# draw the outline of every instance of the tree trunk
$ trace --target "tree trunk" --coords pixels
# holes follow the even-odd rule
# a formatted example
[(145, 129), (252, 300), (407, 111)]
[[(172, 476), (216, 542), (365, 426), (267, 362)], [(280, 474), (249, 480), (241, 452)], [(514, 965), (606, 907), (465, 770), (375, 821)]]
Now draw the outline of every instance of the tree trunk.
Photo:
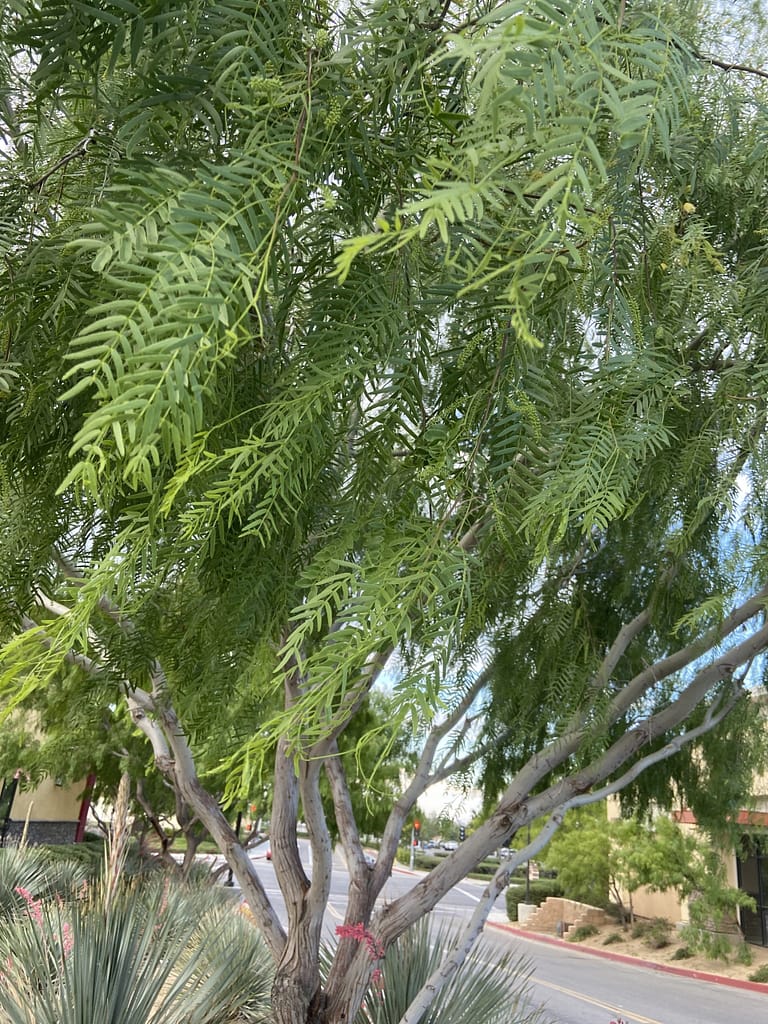
[(319, 965), (316, 956), (307, 956), (306, 941), (308, 937), (305, 933), (303, 942), (301, 936), (292, 936), (287, 946), (285, 955), (277, 969), (271, 995), (271, 1016), (275, 1024), (326, 1024), (326, 997), (320, 985)]
[(357, 1016), (359, 1009), (369, 985), (372, 971), (374, 966), (363, 943), (359, 945), (344, 975), (336, 974), (333, 990), (328, 992), (328, 1010), (325, 1024), (350, 1024)]

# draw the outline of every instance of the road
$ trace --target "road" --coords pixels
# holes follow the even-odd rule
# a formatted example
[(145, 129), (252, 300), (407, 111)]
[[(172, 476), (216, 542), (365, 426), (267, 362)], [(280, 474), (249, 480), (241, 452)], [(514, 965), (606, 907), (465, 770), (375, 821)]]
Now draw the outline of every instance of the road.
[(564, 946), (553, 946), (500, 931), (490, 927), (486, 932), (487, 954), (492, 958), (492, 950), (508, 951), (511, 945), (516, 952), (529, 958), (534, 968), (532, 980), (532, 1004), (545, 1006), (548, 1020), (562, 1024), (607, 1024), (620, 1018), (627, 1024), (728, 1024), (743, 1020), (763, 1021), (768, 1019), (768, 994), (735, 988), (608, 960)]
[[(449, 891), (433, 913), (437, 918), (460, 921), (467, 918), (475, 907), (484, 888), (484, 883), (467, 879)], [(334, 867), (326, 923), (326, 933), (330, 937), (335, 936), (335, 926), (343, 921), (347, 898), (348, 876), (343, 857), (337, 853), (334, 857)], [(266, 845), (254, 850), (251, 858), (268, 895), (281, 918), (285, 920), (284, 902), (275, 877), (273, 866), (265, 857)], [(396, 868), (386, 884), (379, 898), (380, 902), (392, 902), (409, 891), (421, 876), (400, 870)], [(299, 845), (303, 863), (306, 871), (311, 877), (311, 859), (308, 841), (300, 840)], [(498, 910), (505, 910), (504, 896), (497, 900)]]
[[(743, 1020), (760, 1021), (768, 1019), (768, 994), (692, 979), (602, 958), (565, 945), (550, 945), (490, 926), (485, 932), (483, 956), (491, 960), (511, 951), (528, 959), (533, 969), (531, 981), (531, 1004), (545, 1007), (545, 1020), (554, 1024), (609, 1024), (620, 1019), (625, 1024), (726, 1024)], [(467, 879), (452, 889), (435, 909), (438, 919), (460, 922), (470, 915), (483, 889), (483, 883)], [(342, 922), (346, 898), (347, 875), (343, 859), (336, 856), (326, 928), (328, 938), (334, 934), (336, 924)], [(284, 907), (272, 866), (257, 849), (254, 860), (258, 873), (279, 914), (284, 915)], [(382, 900), (391, 901), (408, 892), (421, 876), (396, 870), (382, 893)], [(308, 844), (302, 843), (302, 855), (307, 870), (311, 873)], [(504, 911), (504, 900), (501, 896), (497, 902), (498, 911)]]

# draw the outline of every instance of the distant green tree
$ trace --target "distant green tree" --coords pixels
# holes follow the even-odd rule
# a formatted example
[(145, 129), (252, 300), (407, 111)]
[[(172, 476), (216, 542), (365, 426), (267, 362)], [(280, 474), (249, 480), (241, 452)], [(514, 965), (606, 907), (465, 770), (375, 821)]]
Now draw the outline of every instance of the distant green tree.
[(606, 815), (605, 803), (601, 803), (575, 812), (569, 812), (561, 827), (542, 855), (548, 867), (555, 869), (565, 897), (600, 907), (606, 906), (609, 900), (611, 838)]
[[(634, 919), (633, 896), (641, 886), (651, 891), (673, 890), (681, 897), (688, 895), (696, 885), (702, 874), (705, 846), (700, 838), (685, 832), (669, 818), (661, 816), (648, 823), (635, 818), (611, 822), (609, 830), (610, 846), (609, 867), (611, 893), (616, 904), (621, 907), (629, 921)], [(628, 894), (629, 902), (625, 908), (624, 894)]]

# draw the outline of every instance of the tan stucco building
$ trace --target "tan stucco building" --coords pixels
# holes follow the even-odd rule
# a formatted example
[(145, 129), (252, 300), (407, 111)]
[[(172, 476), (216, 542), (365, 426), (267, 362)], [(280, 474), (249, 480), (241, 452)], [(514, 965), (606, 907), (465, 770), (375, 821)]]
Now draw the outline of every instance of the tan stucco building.
[(0, 845), (13, 845), (19, 842), (25, 833), (27, 842), (31, 845), (46, 843), (58, 844), (75, 842), (82, 840), (89, 801), (89, 792), (94, 781), (90, 778), (73, 785), (62, 785), (52, 778), (46, 778), (34, 789), (23, 788), (21, 774), (17, 773), (15, 777), (0, 780)]

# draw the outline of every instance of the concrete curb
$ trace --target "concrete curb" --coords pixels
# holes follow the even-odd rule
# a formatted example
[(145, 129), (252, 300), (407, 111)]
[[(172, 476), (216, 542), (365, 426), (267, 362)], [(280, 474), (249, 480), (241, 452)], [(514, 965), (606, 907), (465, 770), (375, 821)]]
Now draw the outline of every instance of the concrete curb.
[(581, 952), (612, 961), (693, 979), (761, 993), (768, 995), (768, 984), (754, 982), (726, 977), (705, 972), (644, 960), (640, 958), (587, 946), (548, 935), (527, 930), (499, 921), (488, 920), (488, 925), (510, 933), (518, 937), (532, 940)]

